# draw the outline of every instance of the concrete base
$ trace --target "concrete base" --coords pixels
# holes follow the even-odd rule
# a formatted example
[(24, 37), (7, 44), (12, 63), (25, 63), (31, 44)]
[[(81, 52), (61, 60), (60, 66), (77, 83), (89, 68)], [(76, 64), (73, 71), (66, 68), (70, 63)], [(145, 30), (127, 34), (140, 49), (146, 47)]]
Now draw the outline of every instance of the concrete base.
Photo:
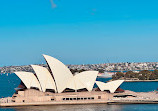
[(107, 101), (100, 100), (100, 101), (91, 100), (87, 101), (89, 100), (85, 101), (70, 101), (64, 102), (66, 101), (62, 102), (64, 101), (58, 102), (37, 102), (23, 103), (2, 103), (1, 102), (0, 107), (11, 107), (26, 106), (37, 106), (52, 105), (68, 105), (72, 104), (70, 105), (83, 104), (107, 104)]

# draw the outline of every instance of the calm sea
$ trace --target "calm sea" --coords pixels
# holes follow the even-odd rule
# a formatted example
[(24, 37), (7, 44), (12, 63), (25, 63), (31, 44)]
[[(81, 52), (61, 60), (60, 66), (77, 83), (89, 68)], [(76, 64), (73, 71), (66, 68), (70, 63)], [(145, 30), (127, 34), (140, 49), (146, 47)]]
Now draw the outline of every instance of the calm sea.
[[(126, 105), (115, 105), (97, 104), (93, 104), (91, 105), (65, 105), (47, 106), (33, 106), (25, 107), (7, 108), (0, 108), (0, 111), (157, 111), (158, 109), (158, 104), (150, 104)], [(11, 95), (15, 92), (14, 88), (15, 88), (19, 85), (20, 81), (18, 77), (14, 74), (9, 74), (8, 76), (6, 75), (0, 75), (0, 97), (4, 97), (13, 96)], [(123, 89), (130, 90), (138, 92), (144, 92), (153, 91), (157, 89), (158, 87), (158, 82), (126, 82), (121, 85), (122, 90)], [(104, 82), (110, 79), (110, 78), (105, 79), (101, 78), (96, 79)]]

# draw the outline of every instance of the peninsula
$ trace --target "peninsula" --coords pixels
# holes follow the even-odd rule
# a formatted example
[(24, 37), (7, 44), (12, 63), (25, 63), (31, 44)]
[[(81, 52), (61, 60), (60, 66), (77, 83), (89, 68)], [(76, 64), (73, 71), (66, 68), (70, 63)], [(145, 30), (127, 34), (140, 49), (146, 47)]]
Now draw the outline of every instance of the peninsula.
[(124, 80), (128, 82), (137, 81), (135, 82), (140, 81), (158, 81), (158, 70), (157, 69), (152, 71), (147, 70), (137, 71), (133, 71), (123, 72), (125, 73), (121, 72), (118, 72), (112, 76), (112, 79), (115, 80)]

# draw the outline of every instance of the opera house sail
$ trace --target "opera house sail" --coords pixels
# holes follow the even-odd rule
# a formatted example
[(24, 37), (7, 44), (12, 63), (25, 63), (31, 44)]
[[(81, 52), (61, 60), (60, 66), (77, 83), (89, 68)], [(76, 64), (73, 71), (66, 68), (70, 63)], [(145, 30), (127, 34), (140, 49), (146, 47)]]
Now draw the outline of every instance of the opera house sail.
[(35, 65), (31, 65), (34, 70), (39, 81), (42, 88), (42, 91), (45, 92), (46, 92), (46, 90), (50, 89), (55, 91), (56, 93), (56, 88), (55, 83), (52, 77), (50, 71), (49, 73), (48, 69), (41, 66)]
[[(44, 59), (45, 59), (48, 66), (48, 68), (36, 65), (31, 65), (34, 71), (34, 73), (30, 72), (15, 72), (16, 75), (21, 79), (21, 83), (12, 97), (11, 97), (0, 99), (0, 106), (13, 106), (34, 105), (43, 105), (64, 104), (83, 104), (102, 103), (106, 103), (115, 95), (119, 93), (123, 93), (124, 91), (125, 90), (120, 90), (119, 86), (123, 83), (123, 80), (113, 81), (106, 83), (104, 83), (100, 81), (96, 81), (97, 75), (98, 75), (98, 71), (85, 71), (80, 73), (72, 74), (68, 67), (62, 63), (62, 62), (55, 58), (47, 55), (43, 55)], [(95, 86), (97, 85), (98, 86), (94, 88), (94, 84)]]
[(43, 55), (51, 71), (54, 78), (54, 80), (56, 83), (57, 92), (60, 93), (66, 88), (66, 85), (70, 78), (74, 77), (73, 76), (69, 69), (61, 62), (58, 60), (52, 57), (47, 55)]

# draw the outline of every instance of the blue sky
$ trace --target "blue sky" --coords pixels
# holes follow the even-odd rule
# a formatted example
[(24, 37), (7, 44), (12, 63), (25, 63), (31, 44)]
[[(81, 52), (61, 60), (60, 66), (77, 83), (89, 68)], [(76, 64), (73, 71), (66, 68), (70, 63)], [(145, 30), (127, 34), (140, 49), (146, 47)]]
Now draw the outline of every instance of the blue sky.
[(44, 60), (41, 54), (47, 54), (55, 57), (61, 60), (66, 64), (77, 64), (100, 63), (104, 63), (108, 62), (107, 59), (111, 62), (158, 62), (158, 6), (157, 8), (158, 1), (156, 0), (95, 0), (56, 0), (52, 1), (56, 4), (56, 7), (52, 8), (50, 0), (0, 0), (0, 66), (9, 65), (22, 65), (44, 63)]

